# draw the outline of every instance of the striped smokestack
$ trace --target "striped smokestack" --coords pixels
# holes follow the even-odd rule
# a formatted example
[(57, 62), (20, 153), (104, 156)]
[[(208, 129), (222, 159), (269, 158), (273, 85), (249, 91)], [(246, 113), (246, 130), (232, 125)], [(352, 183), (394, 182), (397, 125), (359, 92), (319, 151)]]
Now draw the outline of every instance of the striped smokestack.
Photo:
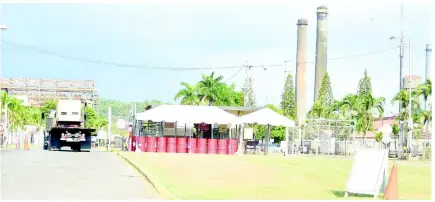
[(326, 6), (321, 6), (317, 8), (317, 29), (316, 46), (315, 69), (315, 79), (314, 100), (318, 99), (318, 95), (322, 82), (323, 78), (327, 71), (327, 38), (328, 34), (327, 25), (327, 20), (328, 10)]
[(305, 120), (306, 114), (306, 97), (307, 97), (306, 93), (307, 89), (306, 88), (306, 51), (307, 27), (308, 23), (306, 19), (299, 19), (297, 23), (297, 44), (296, 67), (296, 102), (297, 118), (302, 121)]

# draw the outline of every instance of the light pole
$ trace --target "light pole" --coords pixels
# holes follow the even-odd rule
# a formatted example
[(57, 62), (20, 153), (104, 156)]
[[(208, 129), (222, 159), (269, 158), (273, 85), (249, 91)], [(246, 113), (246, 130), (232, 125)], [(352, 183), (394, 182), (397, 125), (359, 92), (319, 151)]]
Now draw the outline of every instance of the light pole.
[(409, 130), (408, 135), (408, 143), (407, 145), (409, 150), (411, 148), (412, 144), (413, 125), (412, 114), (412, 88), (411, 69), (411, 39), (409, 38), (408, 46), (409, 50), (409, 60), (408, 58), (409, 64), (409, 82), (408, 86), (409, 92), (409, 110), (408, 114), (409, 118), (408, 123)]
[[(2, 46), (1, 47), (2, 41), (2, 32), (6, 30), (7, 30), (7, 26), (5, 25), (1, 25), (0, 23), (0, 78), (2, 78), (2, 73), (1, 75), (2, 67), (2, 61), (1, 56), (2, 56), (1, 52)], [(0, 5), (0, 13), (1, 15), (1, 11), (2, 5)]]
[[(401, 26), (401, 33), (400, 37), (391, 36), (390, 39), (391, 40), (399, 39), (400, 43), (400, 49), (399, 70), (400, 71), (399, 76), (399, 93), (401, 89), (402, 91), (403, 85), (403, 80), (402, 82), (403, 76), (403, 67), (404, 49), (404, 41), (403, 24), (404, 10), (404, 6), (405, 5), (401, 4)], [(401, 111), (401, 107), (399, 103), (399, 115)]]

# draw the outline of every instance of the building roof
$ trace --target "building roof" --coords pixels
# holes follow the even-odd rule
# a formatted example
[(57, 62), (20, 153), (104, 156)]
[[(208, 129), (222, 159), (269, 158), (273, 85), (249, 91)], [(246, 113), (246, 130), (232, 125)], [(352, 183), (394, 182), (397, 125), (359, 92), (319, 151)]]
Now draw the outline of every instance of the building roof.
[[(264, 108), (264, 106), (262, 107), (252, 107), (234, 106), (215, 106), (234, 115), (242, 116), (259, 110)], [(148, 110), (156, 107), (160, 105), (161, 104), (156, 104), (158, 105), (148, 105), (146, 108), (146, 110)]]
[(234, 106), (219, 106), (217, 107), (235, 115), (242, 116), (259, 110), (265, 108), (263, 107), (252, 107)]

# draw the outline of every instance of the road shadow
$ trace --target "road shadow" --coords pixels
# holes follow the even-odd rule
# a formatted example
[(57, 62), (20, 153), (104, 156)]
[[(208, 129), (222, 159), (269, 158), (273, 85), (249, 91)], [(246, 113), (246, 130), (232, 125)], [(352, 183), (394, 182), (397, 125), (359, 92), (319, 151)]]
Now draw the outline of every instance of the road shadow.
[[(326, 190), (330, 192), (331, 192), (338, 198), (345, 198), (345, 191), (331, 190)], [(361, 194), (355, 194), (352, 193), (348, 195), (352, 197), (367, 198), (367, 199), (369, 198), (373, 198), (373, 195)]]
[(50, 150), (50, 152), (67, 152), (80, 153), (85, 152), (89, 152), (91, 151), (84, 150), (80, 151), (66, 150), (60, 149), (62, 150)]

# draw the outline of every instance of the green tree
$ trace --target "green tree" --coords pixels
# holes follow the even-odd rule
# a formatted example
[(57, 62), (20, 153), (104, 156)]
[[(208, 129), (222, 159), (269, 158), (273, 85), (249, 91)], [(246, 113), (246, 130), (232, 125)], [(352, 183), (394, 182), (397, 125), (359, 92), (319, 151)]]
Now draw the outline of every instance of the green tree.
[(417, 89), (417, 95), (422, 96), (423, 96), (423, 97), (425, 101), (426, 102), (427, 102), (429, 95), (430, 97), (432, 93), (431, 80), (430, 78), (427, 78), (425, 82), (425, 83), (419, 85)]
[(358, 85), (357, 95), (358, 97), (362, 97), (367, 96), (372, 93), (372, 91), (371, 78), (368, 76), (367, 69), (365, 69), (363, 78), (360, 79)]
[(222, 83), (223, 77), (224, 76), (221, 76), (215, 77), (215, 73), (213, 72), (208, 76), (204, 74), (202, 76), (202, 80), (199, 81), (197, 85), (200, 98), (204, 103), (208, 103), (209, 106), (212, 106), (214, 101), (218, 100), (219, 98), (219, 92), (222, 88), (223, 82)]
[(400, 130), (399, 125), (398, 126), (397, 122), (394, 122), (392, 126), (392, 130), (393, 136), (395, 140), (395, 147), (397, 150), (397, 141)]
[(7, 104), (8, 108), (8, 112), (4, 112), (4, 110), (1, 111), (4, 113), (9, 113), (8, 114), (8, 128), (15, 131), (19, 129), (23, 129), (25, 124), (26, 119), (25, 116), (25, 112), (26, 108), (22, 105), (22, 100), (20, 100), (13, 96), (11, 96), (6, 93), (2, 92), (1, 99), (2, 109), (3, 109), (4, 109)]
[(328, 107), (330, 107), (334, 104), (334, 100), (333, 93), (331, 86), (330, 78), (328, 74), (329, 73), (326, 73), (322, 81), (322, 83), (321, 87), (319, 91), (319, 95), (317, 100), (324, 105)]
[(376, 142), (379, 142), (377, 143), (381, 142), (381, 141), (383, 137), (383, 133), (379, 131), (379, 132), (376, 133), (376, 137), (375, 138)]
[(333, 96), (330, 79), (328, 73), (326, 73), (322, 81), (322, 83), (321, 87), (319, 91), (319, 95), (318, 97), (313, 104), (308, 114), (311, 118), (325, 118), (325, 119), (329, 118), (333, 111), (335, 102)]
[(48, 99), (50, 100), (46, 100), (41, 108), (41, 112), (44, 113), (44, 120), (46, 120), (49, 115), (51, 111), (51, 110), (55, 110), (56, 109), (57, 101), (53, 99)]
[(235, 89), (235, 85), (234, 83), (230, 85), (222, 84), (218, 92), (218, 98), (215, 102), (215, 106), (243, 106), (244, 99), (243, 101), (244, 96), (242, 92), (237, 92)]
[(289, 117), (292, 121), (297, 119), (296, 110), (296, 103), (295, 90), (293, 78), (291, 74), (288, 74), (284, 87), (284, 90), (281, 97), (281, 101), (280, 105), (282, 110), (283, 110), (285, 116)]
[(181, 84), (184, 88), (182, 89), (175, 95), (174, 100), (180, 99), (181, 97), (181, 102), (179, 103), (186, 105), (199, 105), (200, 103), (200, 98), (198, 94), (198, 89), (196, 85), (191, 85), (185, 82), (182, 82)]
[(107, 126), (108, 122), (107, 119), (104, 118), (99, 116), (92, 107), (88, 106), (87, 105), (85, 109), (86, 117), (85, 128), (92, 128), (97, 130), (103, 127)]
[(421, 109), (418, 96), (416, 91), (412, 91), (411, 94), (411, 106), (412, 110), (413, 114), (409, 115), (409, 110), (408, 110), (410, 98), (409, 91), (405, 89), (402, 89), (402, 90), (398, 92), (391, 102), (393, 104), (398, 102), (402, 109), (406, 109), (400, 112), (397, 118), (398, 120), (403, 121), (404, 121), (404, 125), (409, 131), (410, 129), (407, 121), (410, 117), (410, 116), (414, 119), (418, 116), (416, 115), (412, 115), (421, 113)]
[(362, 97), (359, 97), (358, 108), (357, 122), (356, 129), (359, 132), (363, 132), (364, 136), (364, 144), (366, 141), (366, 133), (369, 131), (373, 131), (374, 129), (373, 122), (375, 117), (379, 117), (379, 114), (383, 112), (384, 108), (385, 98), (381, 97), (378, 98), (374, 97), (371, 93), (367, 95)]

